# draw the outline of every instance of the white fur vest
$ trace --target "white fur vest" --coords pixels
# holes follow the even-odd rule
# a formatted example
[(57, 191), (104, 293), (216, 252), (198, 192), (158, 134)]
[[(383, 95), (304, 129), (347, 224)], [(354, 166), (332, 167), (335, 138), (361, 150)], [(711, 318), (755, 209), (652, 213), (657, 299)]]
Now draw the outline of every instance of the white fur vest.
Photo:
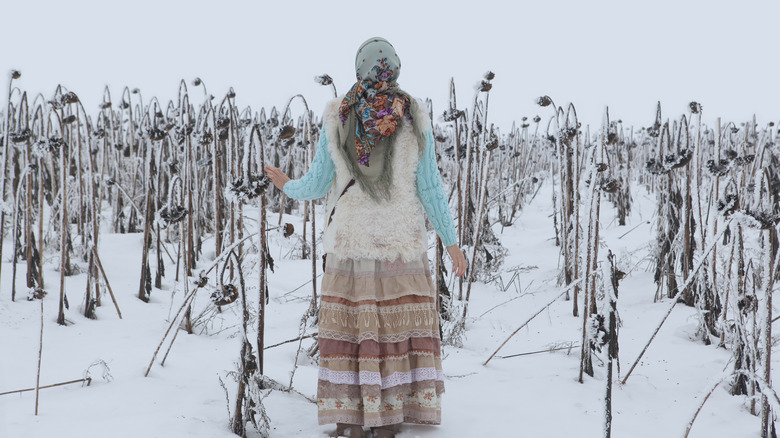
[[(413, 126), (406, 120), (399, 124), (392, 147), (392, 184), (389, 191), (389, 200), (376, 201), (361, 189), (361, 184), (354, 184), (339, 198), (341, 194), (353, 176), (340, 148), (345, 139), (338, 113), (340, 98), (328, 103), (323, 119), (328, 143), (327, 147), (335, 166), (335, 176), (328, 198), (326, 212), (326, 226), (323, 236), (324, 251), (341, 259), (372, 259), (390, 261), (401, 259), (406, 262), (418, 259), (427, 249), (427, 239), (423, 207), (417, 195), (416, 176), (418, 163), (421, 156), (420, 151), (426, 145), (419, 145)], [(413, 117), (418, 133), (430, 129), (430, 119), (420, 105), (414, 105), (418, 109)], [(335, 205), (335, 211), (329, 226), (327, 221)]]

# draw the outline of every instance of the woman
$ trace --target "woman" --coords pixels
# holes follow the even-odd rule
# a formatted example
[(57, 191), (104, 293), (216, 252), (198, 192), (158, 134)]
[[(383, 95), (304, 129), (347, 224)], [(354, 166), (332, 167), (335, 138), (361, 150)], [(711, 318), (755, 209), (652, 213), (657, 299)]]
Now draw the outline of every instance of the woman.
[(434, 288), (426, 254), (428, 244), (423, 212), (424, 208), (453, 260), (453, 272), (460, 277), (466, 271), (466, 260), (459, 247), (435, 158), (430, 120), (417, 102), (397, 86), (401, 63), (392, 45), (382, 38), (371, 38), (360, 46), (356, 56), (356, 82), (344, 97), (330, 102), (325, 110), (320, 139), (311, 168), (301, 179), (291, 181), (278, 167), (264, 168), (274, 185), (292, 199), (313, 200), (328, 194), (323, 242), (326, 260), (319, 317), (319, 348), (318, 415), (320, 424), (337, 423), (336, 436), (364, 437), (363, 426), (371, 427), (376, 437), (394, 437), (398, 423), (441, 424), (440, 397), (444, 391), (441, 367), (440, 338)]

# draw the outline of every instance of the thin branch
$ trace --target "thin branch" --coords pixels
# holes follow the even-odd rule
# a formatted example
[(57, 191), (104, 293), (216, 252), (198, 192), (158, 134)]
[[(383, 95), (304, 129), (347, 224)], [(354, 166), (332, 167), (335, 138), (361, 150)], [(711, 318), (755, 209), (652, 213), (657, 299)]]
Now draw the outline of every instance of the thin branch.
[(279, 343), (264, 347), (264, 351), (265, 350), (276, 347), (286, 344), (299, 341), (304, 339), (311, 338), (316, 338), (318, 335), (318, 333), (315, 333), (311, 334), (296, 338), (280, 342)]
[(711, 242), (708, 248), (701, 256), (701, 258), (697, 265), (689, 275), (688, 279), (683, 287), (679, 291), (677, 296), (669, 307), (666, 313), (658, 325), (646, 344), (622, 381), (621, 384), (625, 384), (633, 371), (654, 339), (678, 302), (680, 302), (683, 292), (688, 289), (697, 277), (696, 275), (698, 271), (703, 265), (708, 255), (721, 239), (725, 231), (728, 230), (733, 219), (730, 219), (716, 237)]
[(485, 367), (490, 361), (510, 339), (537, 316), (550, 306), (561, 297), (574, 287), (582, 282), (582, 278), (574, 281), (560, 292), (558, 295), (529, 318), (512, 333), (495, 351), (483, 364)]
[[(39, 386), (38, 389), (45, 389), (50, 388), (72, 384), (83, 382), (87, 382), (88, 387), (91, 383), (92, 378), (89, 377), (81, 379), (75, 380), (53, 384), (43, 386)], [(27, 388), (25, 389), (17, 390), (6, 392), (0, 393), (0, 396), (12, 394), (33, 391), (37, 388)]]
[(546, 353), (564, 350), (571, 350), (575, 348), (579, 348), (580, 346), (576, 344), (570, 344), (572, 345), (561, 347), (551, 348), (543, 350), (539, 350), (530, 352), (519, 353), (506, 356), (496, 356), (496, 357), (504, 359), (523, 356), (538, 354), (542, 353)]

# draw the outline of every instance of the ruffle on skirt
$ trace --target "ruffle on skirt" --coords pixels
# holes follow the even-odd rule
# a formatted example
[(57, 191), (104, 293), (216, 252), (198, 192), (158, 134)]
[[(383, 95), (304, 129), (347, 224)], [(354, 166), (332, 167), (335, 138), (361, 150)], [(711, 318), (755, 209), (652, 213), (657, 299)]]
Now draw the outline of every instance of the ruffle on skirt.
[(319, 317), (319, 340), (320, 356), (318, 390), (318, 424), (347, 423), (372, 427), (401, 423), (441, 424), (441, 399), (444, 389), (441, 361), (441, 348), (434, 288), (426, 257), (423, 253), (418, 260), (413, 262), (339, 259), (331, 255), (327, 256), (322, 285), (322, 300)]

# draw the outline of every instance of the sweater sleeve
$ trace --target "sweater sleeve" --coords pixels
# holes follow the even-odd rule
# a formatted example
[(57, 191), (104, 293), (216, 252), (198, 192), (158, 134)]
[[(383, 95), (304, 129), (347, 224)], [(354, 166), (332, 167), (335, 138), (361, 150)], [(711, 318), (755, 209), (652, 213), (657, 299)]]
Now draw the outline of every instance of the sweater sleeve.
[(308, 172), (300, 179), (288, 181), (283, 187), (283, 191), (289, 198), (300, 200), (311, 200), (320, 198), (326, 195), (330, 190), (335, 174), (335, 166), (333, 162), (327, 146), (328, 145), (324, 127), (323, 126), (315, 155)]
[(434, 144), (432, 131), (429, 129), (425, 131), (426, 144), (423, 157), (418, 164), (416, 181), (418, 196), (432, 224), (442, 240), (443, 246), (450, 246), (457, 243), (457, 239), (453, 220), (449, 208), (446, 195), (442, 184), (441, 177), (435, 158)]

